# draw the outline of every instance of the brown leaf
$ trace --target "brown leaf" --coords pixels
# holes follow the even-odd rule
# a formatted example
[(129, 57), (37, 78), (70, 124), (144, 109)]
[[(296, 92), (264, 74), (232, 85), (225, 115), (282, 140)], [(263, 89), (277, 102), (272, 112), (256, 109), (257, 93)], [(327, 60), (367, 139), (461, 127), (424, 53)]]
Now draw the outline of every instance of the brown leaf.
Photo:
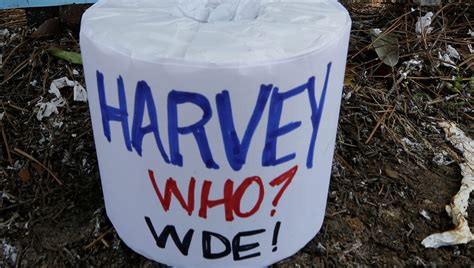
[(387, 176), (393, 179), (397, 179), (399, 178), (399, 174), (398, 171), (396, 171), (388, 167), (385, 167), (385, 172)]
[(347, 217), (345, 220), (348, 225), (356, 232), (362, 232), (365, 230), (365, 226), (363, 222), (358, 218), (354, 217), (354, 218)]
[(354, 85), (355, 77), (356, 71), (355, 73), (355, 68), (353, 65), (347, 64), (346, 69), (344, 80), (344, 86), (348, 87)]
[(43, 22), (31, 35), (31, 37), (36, 38), (53, 36), (60, 33), (61, 31), (61, 27), (60, 22), (58, 18), (52, 18)]
[(18, 174), (19, 178), (24, 182), (28, 182), (31, 178), (31, 175), (27, 167), (25, 167), (21, 169)]

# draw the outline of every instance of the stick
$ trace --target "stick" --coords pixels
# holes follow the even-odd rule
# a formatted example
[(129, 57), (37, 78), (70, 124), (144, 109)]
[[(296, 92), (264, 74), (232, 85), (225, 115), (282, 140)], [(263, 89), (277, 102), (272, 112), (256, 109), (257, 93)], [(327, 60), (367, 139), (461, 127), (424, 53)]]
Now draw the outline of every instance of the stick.
[(372, 138), (375, 133), (378, 129), (385, 119), (388, 113), (393, 111), (394, 108), (391, 109), (393, 110), (389, 110), (385, 111), (385, 112), (382, 116), (378, 121), (376, 125), (370, 134), (368, 138), (365, 143), (366, 144), (368, 144)]
[(6, 135), (4, 129), (3, 124), (1, 127), (1, 133), (4, 141), (7, 154), (8, 160), (11, 166), (12, 164), (13, 166), (13, 160), (12, 160), (9, 148), (7, 141)]
[(110, 229), (106, 231), (102, 234), (89, 244), (84, 247), (84, 250), (86, 250), (90, 248), (98, 242), (102, 240), (106, 235), (112, 231), (112, 229)]

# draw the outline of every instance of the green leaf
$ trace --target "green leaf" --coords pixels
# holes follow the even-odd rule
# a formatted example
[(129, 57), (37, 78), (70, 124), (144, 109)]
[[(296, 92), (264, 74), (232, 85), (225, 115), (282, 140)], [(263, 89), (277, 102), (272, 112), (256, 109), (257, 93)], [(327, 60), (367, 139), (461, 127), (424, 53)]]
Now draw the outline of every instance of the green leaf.
[(69, 63), (82, 65), (82, 60), (81, 55), (80, 53), (67, 51), (61, 49), (55, 48), (51, 48), (47, 50), (49, 51), (48, 52), (55, 57), (68, 61)]
[(389, 34), (377, 33), (377, 31), (372, 30), (372, 41), (376, 52), (380, 60), (388, 66), (393, 67), (398, 63), (399, 59), (399, 44), (398, 39), (396, 36)]

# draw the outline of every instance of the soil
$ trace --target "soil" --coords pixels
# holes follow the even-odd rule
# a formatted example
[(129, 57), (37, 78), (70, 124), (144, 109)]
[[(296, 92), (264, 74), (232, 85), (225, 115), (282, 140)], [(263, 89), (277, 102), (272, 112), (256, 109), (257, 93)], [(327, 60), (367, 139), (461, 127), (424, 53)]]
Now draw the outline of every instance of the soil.
[[(324, 225), (318, 235), (295, 255), (273, 266), (278, 267), (305, 267), (366, 265), (389, 266), (423, 265), (469, 266), (474, 264), (474, 243), (431, 249), (424, 248), (420, 242), (430, 234), (448, 230), (454, 227), (444, 208), (459, 189), (461, 177), (459, 163), (463, 162), (462, 156), (446, 139), (437, 122), (444, 120), (455, 122), (472, 138), (474, 130), (473, 108), (474, 79), (472, 74), (474, 58), (466, 46), (474, 41), (467, 33), (474, 26), (473, 7), (467, 4), (452, 4), (440, 7), (426, 7), (410, 12), (412, 6), (398, 5), (366, 6), (356, 4), (348, 6), (353, 19), (353, 26), (336, 149)], [(81, 67), (52, 56), (47, 50), (53, 47), (79, 52), (76, 30), (64, 27), (57, 33), (31, 38), (36, 25), (28, 25), (24, 10), (0, 11), (0, 30), (8, 29), (8, 34), (0, 35), (0, 54), (4, 55), (0, 78), (0, 127), (0, 241), (0, 267), (46, 267), (87, 266), (158, 267), (162, 266), (131, 251), (119, 238), (105, 214), (87, 104), (73, 101), (71, 88), (60, 89), (68, 103), (55, 114), (40, 121), (36, 117), (38, 101), (52, 98), (48, 91), (51, 80), (66, 76), (84, 85)], [(368, 29), (378, 27), (383, 31), (389, 29), (399, 39), (400, 61), (394, 68), (384, 65), (374, 51)], [(419, 37), (415, 32), (416, 19), (427, 11), (435, 12), (430, 35)], [(446, 50), (448, 44), (460, 51), (461, 58), (455, 62), (457, 69), (439, 65), (438, 53)], [(408, 67), (402, 63), (416, 57), (424, 61), (421, 70), (415, 70), (399, 83), (400, 73)], [(438, 164), (432, 159), (444, 152), (445, 163)], [(468, 222), (474, 223), (472, 200), (468, 212)]]

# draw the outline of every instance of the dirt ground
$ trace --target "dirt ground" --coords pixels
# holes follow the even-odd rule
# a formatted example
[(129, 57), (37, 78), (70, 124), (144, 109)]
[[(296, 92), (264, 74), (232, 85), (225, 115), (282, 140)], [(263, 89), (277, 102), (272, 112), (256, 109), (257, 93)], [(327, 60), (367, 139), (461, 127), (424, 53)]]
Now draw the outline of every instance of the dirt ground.
[[(421, 265), (474, 266), (474, 243), (433, 249), (425, 249), (420, 243), (427, 235), (452, 229), (453, 225), (444, 208), (459, 188), (461, 177), (459, 163), (463, 162), (462, 156), (446, 139), (437, 122), (444, 120), (455, 122), (472, 138), (474, 130), (473, 94), (474, 90), (474, 57), (468, 46), (474, 39), (468, 32), (474, 29), (474, 8), (467, 4), (453, 4), (440, 7), (384, 6), (349, 5), (353, 27), (337, 142), (325, 221), (320, 233), (297, 254), (279, 263), (274, 267), (317, 267), (324, 266), (387, 265), (392, 266)], [(66, 27), (62, 20), (39, 33), (34, 23), (28, 24), (23, 10), (0, 11), (0, 53), (3, 57), (0, 75), (0, 242), (0, 267), (131, 266), (149, 267), (162, 266), (134, 253), (119, 239), (105, 213), (87, 103), (74, 101), (71, 88), (60, 89), (68, 103), (49, 117), (37, 120), (38, 102), (49, 100), (54, 96), (47, 92), (52, 80), (65, 76), (84, 85), (81, 66), (53, 56), (47, 51), (53, 47), (79, 52), (76, 28)], [(370, 32), (370, 28), (379, 28), (383, 33), (397, 38), (398, 63), (392, 68), (383, 63), (375, 52)], [(433, 12), (431, 33), (417, 34), (415, 28), (418, 17), (425, 15), (428, 10)], [(440, 61), (438, 56), (446, 52), (449, 44), (461, 54), (448, 67), (446, 60)], [(467, 220), (474, 225), (474, 207), (471, 200)], [(408, 60), (422, 60), (421, 65), (411, 68)]]

